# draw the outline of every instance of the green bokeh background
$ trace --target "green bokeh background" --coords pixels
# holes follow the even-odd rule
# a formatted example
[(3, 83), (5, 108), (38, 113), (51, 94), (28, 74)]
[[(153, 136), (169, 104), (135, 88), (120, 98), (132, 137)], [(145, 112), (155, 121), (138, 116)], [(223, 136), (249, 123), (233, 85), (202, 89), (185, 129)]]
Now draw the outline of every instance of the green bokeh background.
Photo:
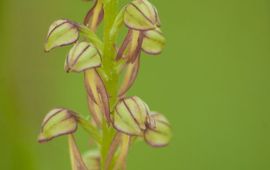
[[(157, 110), (165, 114), (172, 123), (174, 138), (168, 147), (160, 149), (154, 149), (141, 142), (133, 146), (128, 157), (128, 170), (270, 170), (270, 44), (270, 0), (151, 0), (158, 7), (162, 23), (162, 27), (167, 39), (167, 46), (161, 56), (156, 57), (143, 55), (140, 73), (135, 85), (131, 90), (130, 94), (139, 96), (145, 100), (153, 110)], [(36, 141), (41, 121), (47, 111), (56, 106), (62, 106), (70, 108), (87, 115), (87, 104), (81, 75), (73, 74), (67, 74), (63, 71), (64, 59), (69, 48), (58, 49), (46, 55), (43, 51), (43, 44), (48, 27), (53, 21), (59, 18), (68, 18), (80, 22), (91, 4), (78, 0), (0, 0), (0, 160), (0, 170), (66, 170), (70, 169), (66, 137), (61, 137), (47, 144), (40, 145)], [(77, 136), (80, 141), (81, 150), (85, 150), (87, 146), (87, 139), (84, 132), (80, 130)]]

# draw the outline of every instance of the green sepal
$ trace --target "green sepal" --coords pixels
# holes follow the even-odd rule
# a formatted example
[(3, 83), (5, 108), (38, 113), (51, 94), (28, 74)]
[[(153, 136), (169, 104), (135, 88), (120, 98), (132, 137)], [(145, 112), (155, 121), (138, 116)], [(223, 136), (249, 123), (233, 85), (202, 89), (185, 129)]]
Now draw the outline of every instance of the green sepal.
[(158, 28), (154, 30), (145, 31), (144, 33), (144, 37), (142, 45), (142, 50), (146, 53), (153, 55), (160, 54), (164, 48), (165, 44), (165, 39), (160, 29)]
[(144, 134), (144, 138), (146, 142), (150, 145), (154, 147), (162, 147), (168, 145), (170, 141), (172, 136), (171, 129), (169, 122), (164, 115), (161, 114), (156, 112), (151, 112), (151, 114), (150, 118), (153, 123), (150, 125), (148, 127)]
[(49, 29), (46, 40), (45, 47), (45, 51), (47, 51), (47, 52), (54, 48), (64, 46), (69, 45), (76, 42), (79, 38), (79, 31), (75, 23), (72, 22), (68, 20), (58, 20), (54, 22), (53, 22)]
[(95, 47), (89, 43), (87, 42), (78, 42), (80, 43), (76, 43), (71, 49), (66, 59), (65, 66), (65, 70), (68, 72), (81, 72), (92, 68), (99, 67), (101, 64), (101, 58), (99, 53)]
[(45, 116), (45, 117), (42, 123), (41, 130), (39, 135), (38, 140), (40, 143), (46, 142), (50, 140), (59, 136), (60, 136), (73, 133), (77, 130), (77, 126), (76, 113), (75, 113), (72, 111), (62, 108), (57, 108), (52, 110)]
[(155, 8), (151, 3), (146, 0), (135, 0), (133, 1), (127, 5), (124, 17), (124, 21), (127, 27), (137, 30), (149, 30), (153, 29), (157, 26), (159, 25), (158, 20), (157, 13)]
[(134, 97), (125, 98), (119, 101), (115, 108), (115, 111), (113, 115), (113, 125), (115, 129), (126, 134), (131, 135), (142, 136), (143, 132), (146, 128), (147, 116), (148, 118), (149, 113), (149, 109), (146, 103), (142, 101), (139, 97), (134, 96)]

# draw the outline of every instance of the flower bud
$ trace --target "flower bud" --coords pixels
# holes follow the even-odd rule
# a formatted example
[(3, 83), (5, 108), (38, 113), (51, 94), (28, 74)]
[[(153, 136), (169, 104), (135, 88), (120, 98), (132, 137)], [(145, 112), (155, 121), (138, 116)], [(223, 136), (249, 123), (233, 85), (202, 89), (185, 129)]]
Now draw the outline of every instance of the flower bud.
[(101, 64), (101, 58), (96, 48), (89, 43), (87, 42), (78, 42), (80, 43), (76, 43), (71, 49), (66, 59), (65, 68), (65, 69), (68, 73), (69, 71), (74, 72), (81, 72), (86, 70), (89, 69), (100, 66)]
[(83, 155), (83, 159), (88, 169), (89, 170), (100, 170), (100, 152), (97, 150), (92, 150), (90, 151), (89, 151)]
[(149, 1), (145, 0), (134, 0), (134, 1), (130, 3), (127, 5), (124, 17), (124, 21), (127, 27), (137, 30), (149, 30), (153, 29), (157, 26), (159, 26), (159, 20), (158, 15), (156, 9)]
[(77, 127), (77, 123), (76, 116), (74, 112), (66, 109), (61, 108), (57, 108), (52, 110), (45, 116), (45, 117), (42, 123), (41, 130), (40, 134), (39, 135), (38, 140), (40, 143), (49, 141), (50, 140), (56, 137), (64, 135), (73, 133), (76, 131)]
[(154, 30), (145, 31), (144, 33), (144, 37), (142, 45), (142, 50), (147, 53), (152, 55), (159, 54), (161, 53), (165, 45), (165, 39), (160, 29), (158, 28)]
[(76, 25), (70, 21), (68, 20), (57, 20), (50, 26), (49, 31), (47, 35), (47, 38), (45, 46), (45, 51), (49, 51), (54, 48), (62, 46), (69, 45), (75, 42), (79, 39), (79, 31)]
[(147, 129), (144, 134), (145, 141), (152, 146), (157, 147), (159, 147), (166, 146), (169, 142), (171, 138), (171, 130), (170, 125), (167, 119), (162, 114), (155, 112), (151, 112), (150, 117), (150, 118), (153, 122)]
[(87, 167), (84, 162), (81, 155), (77, 145), (75, 139), (73, 135), (69, 135), (68, 142), (69, 140), (69, 147), (71, 162), (72, 170), (88, 170)]
[(119, 101), (115, 108), (115, 112), (113, 116), (113, 124), (116, 129), (121, 132), (125, 133), (129, 135), (135, 135), (142, 136), (143, 132), (146, 128), (146, 124), (147, 118), (149, 114), (149, 109), (146, 103), (145, 103), (138, 97), (134, 96), (134, 97), (125, 98)]

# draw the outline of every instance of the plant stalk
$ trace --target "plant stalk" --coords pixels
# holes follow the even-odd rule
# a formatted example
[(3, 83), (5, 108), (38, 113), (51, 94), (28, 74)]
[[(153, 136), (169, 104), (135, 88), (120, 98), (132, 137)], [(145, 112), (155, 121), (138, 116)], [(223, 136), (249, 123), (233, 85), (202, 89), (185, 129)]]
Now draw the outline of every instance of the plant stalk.
[[(110, 0), (105, 2), (104, 3), (104, 26), (103, 39), (104, 43), (103, 56), (104, 56), (103, 61), (102, 68), (107, 76), (109, 78), (105, 81), (105, 85), (108, 93), (110, 97), (109, 101), (110, 105), (110, 111), (112, 112), (114, 109), (114, 107), (117, 102), (118, 97), (117, 92), (118, 94), (118, 90), (117, 83), (118, 85), (119, 76), (117, 72), (115, 59), (116, 53), (116, 49), (115, 51), (114, 44), (115, 40), (110, 36), (110, 32), (112, 28), (117, 12), (118, 0)], [(112, 127), (108, 126), (108, 124), (104, 118), (103, 123), (103, 141), (101, 151), (101, 169), (104, 170), (111, 170), (112, 167), (110, 166), (111, 162), (106, 162), (107, 159), (111, 149), (110, 149), (115, 135), (115, 131)]]

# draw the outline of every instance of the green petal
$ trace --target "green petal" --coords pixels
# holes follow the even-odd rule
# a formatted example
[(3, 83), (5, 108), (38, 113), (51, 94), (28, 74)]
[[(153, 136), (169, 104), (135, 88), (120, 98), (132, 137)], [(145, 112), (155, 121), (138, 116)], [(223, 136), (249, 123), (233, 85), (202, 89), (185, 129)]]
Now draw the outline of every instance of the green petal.
[(144, 137), (146, 142), (152, 146), (157, 147), (167, 146), (170, 141), (172, 135), (171, 133), (171, 129), (168, 121), (162, 114), (154, 112), (152, 112), (151, 115), (151, 119), (153, 119), (155, 123), (153, 127), (149, 127), (145, 132)]
[(142, 50), (147, 53), (153, 55), (161, 53), (165, 45), (165, 39), (160, 29), (154, 29), (156, 30), (152, 30), (146, 31), (144, 33), (144, 38), (142, 46)]
[(76, 44), (71, 48), (71, 49), (67, 57), (65, 65), (65, 69), (68, 73), (69, 71), (74, 72), (81, 72), (86, 70), (89, 69), (100, 66), (101, 64), (101, 58), (96, 48), (91, 45), (90, 43), (86, 42), (81, 42)]
[(155, 7), (146, 0), (136, 0), (127, 5), (126, 10), (124, 16), (124, 21), (127, 26), (127, 27), (138, 30), (149, 30), (153, 29), (158, 25), (157, 20), (155, 9)]
[(70, 21), (66, 20), (57, 20), (50, 26), (45, 45), (45, 51), (49, 51), (54, 48), (71, 44), (77, 41), (79, 37), (79, 33), (78, 29), (76, 25)]
[(131, 97), (123, 99), (116, 105), (114, 116), (113, 114), (113, 124), (114, 126), (117, 130), (130, 135), (136, 135), (141, 136), (146, 128), (146, 124), (148, 115), (149, 113), (149, 109), (147, 105), (138, 97)]
[(70, 134), (76, 131), (77, 127), (77, 123), (75, 113), (69, 110), (61, 108), (56, 108), (58, 109), (54, 109), (48, 113), (44, 119), (41, 127), (41, 131), (39, 135), (38, 140), (40, 142), (46, 142), (56, 137), (67, 134)]

